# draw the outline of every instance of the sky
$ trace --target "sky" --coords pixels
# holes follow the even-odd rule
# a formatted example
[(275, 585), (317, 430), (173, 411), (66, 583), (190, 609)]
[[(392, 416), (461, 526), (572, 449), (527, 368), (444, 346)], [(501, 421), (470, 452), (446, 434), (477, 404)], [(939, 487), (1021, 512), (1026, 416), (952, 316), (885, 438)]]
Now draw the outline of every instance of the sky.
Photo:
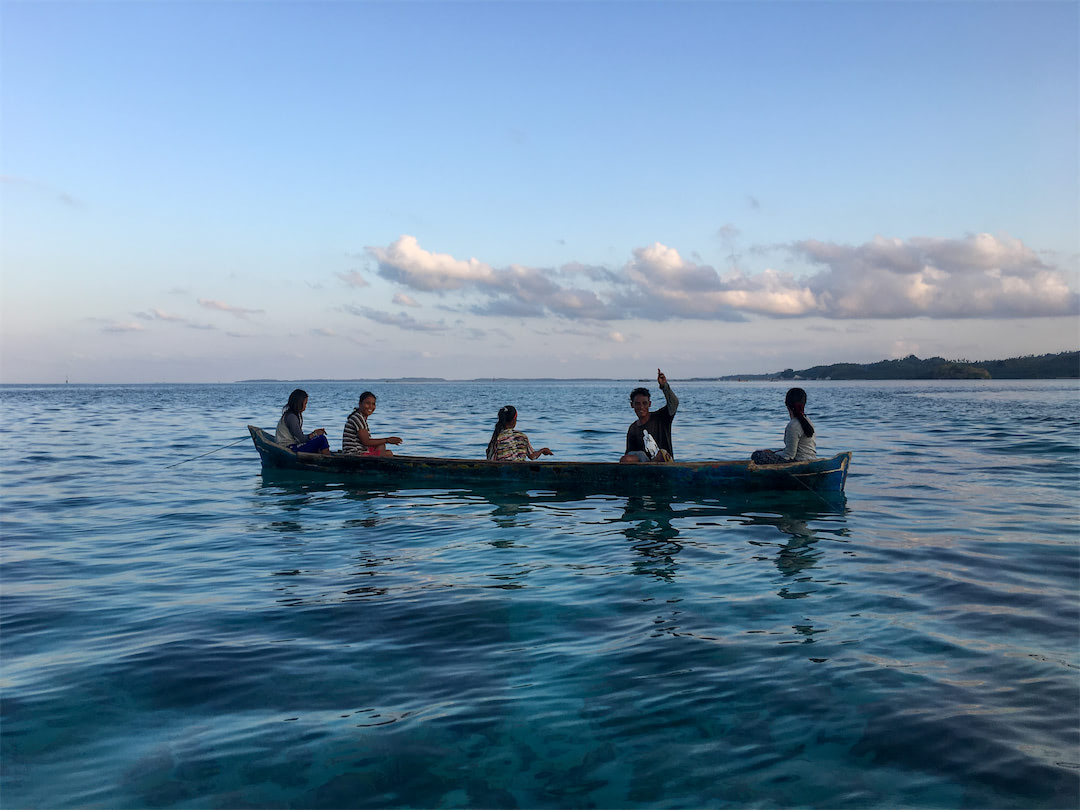
[(908, 356), (984, 360), (1080, 349), (1080, 2), (627, 2), (449, 3), (331, 2), (0, 2), (0, 383), (111, 382), (226, 382), (244, 379), (555, 377), (648, 378), (659, 367), (675, 380)]

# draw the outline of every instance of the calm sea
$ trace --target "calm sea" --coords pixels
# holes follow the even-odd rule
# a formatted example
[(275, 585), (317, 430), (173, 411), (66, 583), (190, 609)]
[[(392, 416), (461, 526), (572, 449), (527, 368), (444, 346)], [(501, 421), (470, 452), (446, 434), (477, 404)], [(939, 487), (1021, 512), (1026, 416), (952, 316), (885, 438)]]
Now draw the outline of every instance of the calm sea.
[[(980, 382), (806, 383), (820, 454), (854, 450), (846, 498), (826, 501), (810, 493), (758, 497), (582, 494), (473, 488), (379, 489), (334, 481), (264, 480), (244, 425), (274, 426), (291, 385), (3, 386), (0, 584), (0, 803), (4, 807), (378, 807), (471, 808), (782, 807), (1075, 808), (1080, 802), (1080, 391), (1076, 381)], [(403, 436), (402, 453), (479, 457), (501, 404), (519, 407), (519, 427), (562, 459), (615, 459), (630, 421), (629, 382), (370, 384), (379, 397), (372, 432)], [(682, 403), (673, 429), (678, 458), (733, 458), (779, 444), (786, 419), (781, 383), (673, 383)], [(327, 427), (335, 447), (360, 385), (312, 382), (305, 427)], [(170, 466), (240, 439), (245, 440), (199, 459)]]

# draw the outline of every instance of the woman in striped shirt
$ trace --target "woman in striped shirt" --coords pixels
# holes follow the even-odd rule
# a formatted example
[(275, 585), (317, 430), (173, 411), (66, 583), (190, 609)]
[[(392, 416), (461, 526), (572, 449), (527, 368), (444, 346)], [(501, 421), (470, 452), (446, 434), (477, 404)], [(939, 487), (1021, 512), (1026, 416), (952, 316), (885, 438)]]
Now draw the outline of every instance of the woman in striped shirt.
[(367, 420), (376, 409), (376, 397), (371, 391), (364, 391), (360, 397), (358, 406), (347, 418), (343, 433), (342, 452), (346, 454), (392, 456), (392, 451), (385, 445), (390, 444), (398, 445), (402, 443), (402, 438), (395, 436), (376, 438), (371, 436)]

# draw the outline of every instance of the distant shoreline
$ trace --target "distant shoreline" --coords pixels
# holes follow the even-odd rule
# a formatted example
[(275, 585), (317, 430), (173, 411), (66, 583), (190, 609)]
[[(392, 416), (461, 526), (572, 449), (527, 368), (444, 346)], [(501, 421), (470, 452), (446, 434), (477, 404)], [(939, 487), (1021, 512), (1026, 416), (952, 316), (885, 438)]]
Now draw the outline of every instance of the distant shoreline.
[[(885, 360), (867, 364), (842, 363), (768, 373), (748, 373), (716, 376), (670, 377), (672, 382), (756, 382), (827, 381), (868, 381), (985, 380), (1051, 380), (1080, 379), (1080, 350), (987, 361), (948, 360), (938, 357), (921, 359), (913, 355), (898, 360)], [(406, 377), (327, 378), (278, 379), (274, 378), (254, 378), (223, 382), (157, 382), (135, 383), (77, 382), (72, 385), (170, 385), (338, 383), (342, 384), (399, 383), (516, 383), (651, 382), (656, 378), (548, 377), (519, 378), (505, 377), (443, 378), (410, 376)], [(4, 382), (0, 387), (39, 385), (63, 386), (70, 383), (42, 383)]]
[[(711, 377), (671, 378), (672, 382), (782, 381), (803, 380), (856, 381), (971, 379), (1080, 379), (1080, 350), (988, 361), (948, 360), (938, 357), (921, 359), (913, 355), (898, 360), (885, 360), (867, 364), (842, 363), (816, 366), (801, 370), (787, 369), (781, 372), (736, 374)], [(617, 382), (627, 378), (518, 378), (490, 377), (453, 380), (429, 377), (403, 377), (399, 378), (339, 379), (311, 379), (304, 382), (366, 382), (374, 380), (390, 382)], [(241, 383), (284, 383), (297, 381), (268, 379), (249, 379), (237, 381)]]

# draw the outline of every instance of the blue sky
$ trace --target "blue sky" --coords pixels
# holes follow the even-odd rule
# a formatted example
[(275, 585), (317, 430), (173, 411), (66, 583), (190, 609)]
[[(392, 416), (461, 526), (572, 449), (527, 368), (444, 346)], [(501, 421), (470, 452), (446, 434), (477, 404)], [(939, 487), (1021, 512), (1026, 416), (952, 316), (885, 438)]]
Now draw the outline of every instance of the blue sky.
[(253, 377), (550, 376), (641, 377), (661, 366), (673, 377), (755, 372), (907, 355), (986, 359), (1080, 348), (1078, 3), (198, 3), (1, 2), (0, 7), (0, 198), (3, 231), (0, 381), (223, 381)]

